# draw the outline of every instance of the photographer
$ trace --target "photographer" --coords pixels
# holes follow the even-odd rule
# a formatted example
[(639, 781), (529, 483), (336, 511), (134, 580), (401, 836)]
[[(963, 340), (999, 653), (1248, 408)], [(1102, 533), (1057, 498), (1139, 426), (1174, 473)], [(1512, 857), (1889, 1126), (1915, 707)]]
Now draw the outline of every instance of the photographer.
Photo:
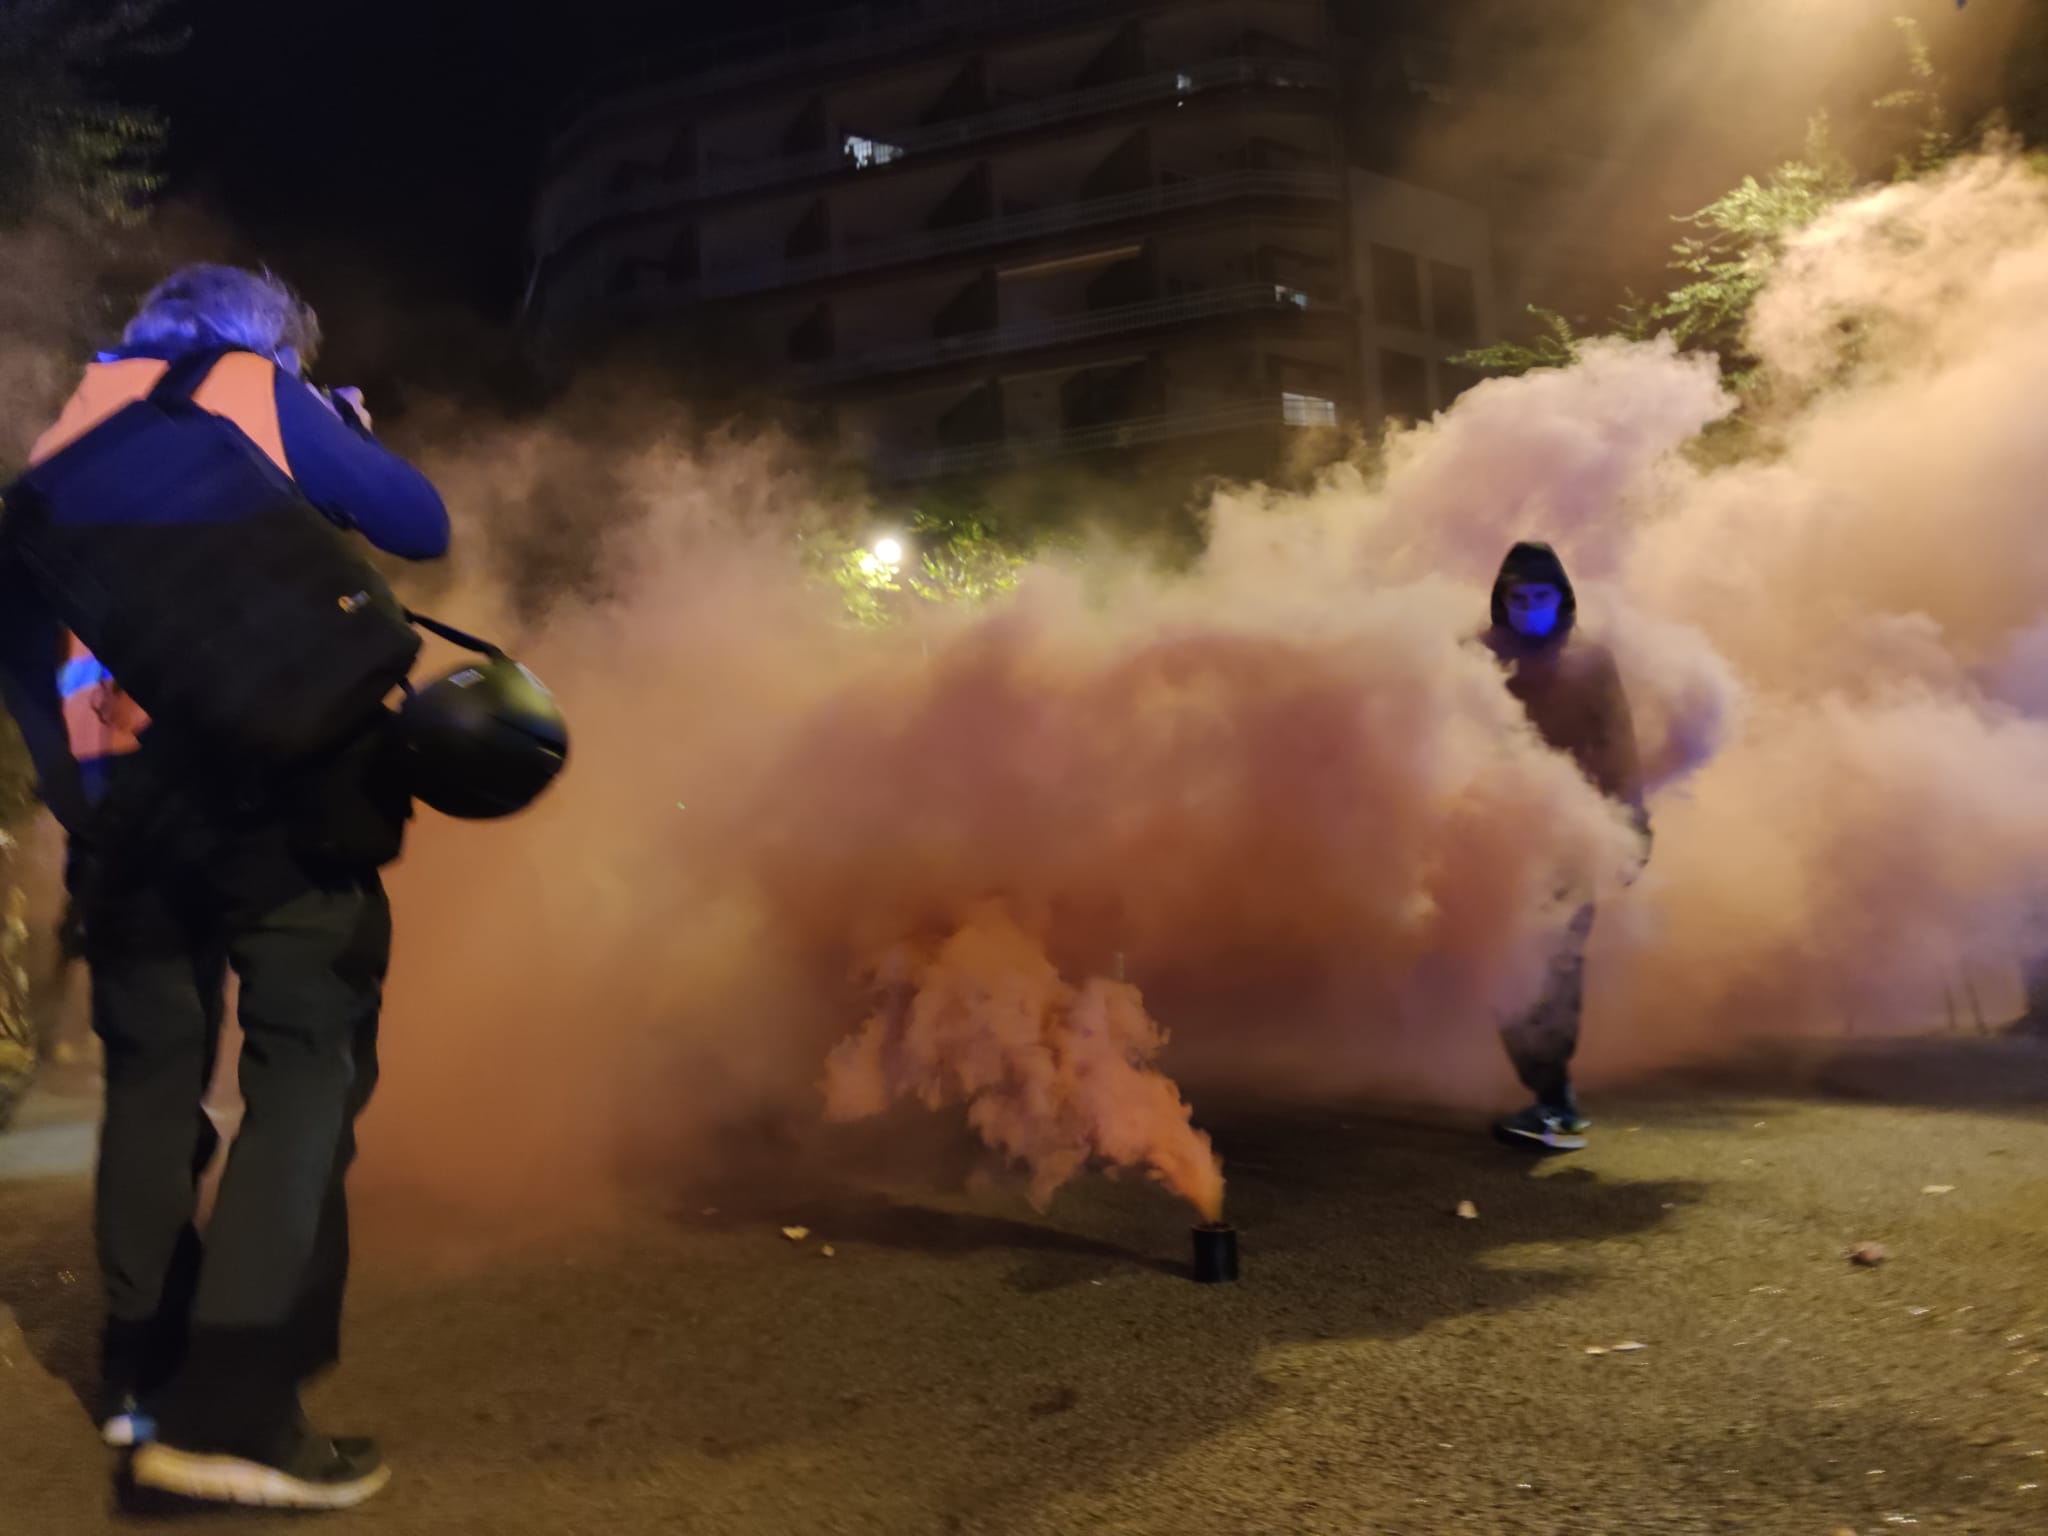
[[(44, 797), (72, 838), (70, 880), (92, 982), (94, 1027), (105, 1045), (106, 1101), (96, 1186), (96, 1236), (107, 1306), (102, 1357), (102, 1429), (110, 1444), (136, 1444), (136, 1484), (188, 1497), (304, 1508), (341, 1508), (371, 1496), (388, 1477), (374, 1444), (315, 1433), (299, 1410), (301, 1383), (335, 1361), (348, 1247), (343, 1181), (355, 1150), (353, 1124), (376, 1083), (376, 1030), (391, 933), (378, 866), (395, 856), (408, 808), (404, 792), (383, 781), (376, 728), (289, 776), (196, 766), (167, 711), (156, 724), (83, 643), (61, 632), (47, 588), (16, 561), (0, 564), (0, 684), (35, 759)], [(24, 484), (68, 449), (69, 484), (89, 483), (101, 425), (137, 402), (167, 399), (195, 422), (176, 431), (239, 432), (255, 473), (386, 552), (415, 561), (444, 554), (450, 529), (440, 495), (420, 473), (378, 445), (355, 392), (321, 393), (302, 378), (319, 342), (314, 313), (271, 274), (199, 265), (177, 272), (145, 299), (116, 349), (91, 365), (57, 421), (35, 445)], [(228, 969), (240, 979), (242, 1120), (203, 1242), (193, 1225), (197, 1180), (215, 1150), (216, 1133), (200, 1106), (214, 1068)], [(101, 469), (114, 494), (174, 509), (169, 519), (222, 537), (215, 487), (110, 456)], [(234, 668), (233, 648), (214, 647), (191, 665)], [(146, 651), (176, 672), (178, 635)]]

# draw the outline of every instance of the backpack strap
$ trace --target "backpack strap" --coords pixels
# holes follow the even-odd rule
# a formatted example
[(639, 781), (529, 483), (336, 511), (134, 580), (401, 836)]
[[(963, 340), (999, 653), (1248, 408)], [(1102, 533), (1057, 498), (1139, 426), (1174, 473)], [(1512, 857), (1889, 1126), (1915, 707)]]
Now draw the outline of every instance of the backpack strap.
[(248, 349), (229, 346), (216, 346), (184, 354), (172, 361), (147, 397), (150, 404), (161, 407), (186, 404), (223, 357), (229, 353)]
[(454, 644), (492, 659), (502, 659), (505, 653), (500, 647), (415, 610), (405, 609), (404, 616), (408, 622)]

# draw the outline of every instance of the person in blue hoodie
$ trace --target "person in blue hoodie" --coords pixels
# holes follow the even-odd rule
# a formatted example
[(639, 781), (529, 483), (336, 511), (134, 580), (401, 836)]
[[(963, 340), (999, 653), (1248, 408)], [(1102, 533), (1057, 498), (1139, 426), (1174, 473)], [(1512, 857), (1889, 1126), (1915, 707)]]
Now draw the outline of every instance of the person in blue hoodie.
[[(1514, 544), (1502, 563), (1491, 594), (1490, 624), (1481, 641), (1507, 672), (1507, 686), (1547, 746), (1570, 757), (1595, 788), (1627, 811), (1642, 837), (1647, 859), (1651, 832), (1632, 717), (1614, 658), (1606, 646), (1578, 632), (1576, 594), (1561, 559), (1547, 543)], [(1591, 901), (1576, 908), (1553, 961), (1544, 992), (1531, 1012), (1502, 1031), (1508, 1056), (1535, 1102), (1496, 1124), (1496, 1134), (1510, 1144), (1541, 1151), (1582, 1150), (1590, 1123), (1580, 1111), (1569, 1070), (1580, 1032), (1585, 951), (1596, 914)]]
[[(103, 665), (40, 608), (32, 583), (14, 571), (0, 577), (0, 684), (35, 761), (44, 799), (71, 835), (71, 887), (92, 988), (94, 1027), (105, 1045), (105, 1109), (96, 1180), (95, 1233), (106, 1298), (99, 1419), (108, 1443), (138, 1446), (130, 1468), (136, 1484), (192, 1498), (310, 1508), (340, 1508), (371, 1496), (388, 1477), (374, 1443), (318, 1434), (300, 1411), (301, 1384), (336, 1360), (348, 1252), (344, 1178), (355, 1151), (353, 1125), (377, 1081), (376, 1030), (392, 929), (377, 864), (394, 855), (407, 807), (399, 792), (389, 848), (350, 854), (292, 798), (217, 794), (171, 756), (152, 753), (150, 720)], [(204, 264), (176, 272), (145, 298), (115, 350), (100, 355), (31, 453), (32, 466), (68, 447), (153, 388), (177, 359), (227, 348), (192, 389), (191, 401), (245, 436), (331, 521), (402, 559), (429, 560), (445, 553), (451, 532), (443, 500), (423, 474), (378, 444), (359, 393), (319, 391), (303, 378), (320, 341), (314, 312), (272, 274)], [(203, 1240), (194, 1224), (197, 1181), (217, 1148), (202, 1102), (214, 1069), (229, 970), (239, 978), (244, 1114)], [(205, 518), (204, 493), (166, 484), (162, 496)], [(337, 771), (369, 773), (364, 760), (349, 755)]]

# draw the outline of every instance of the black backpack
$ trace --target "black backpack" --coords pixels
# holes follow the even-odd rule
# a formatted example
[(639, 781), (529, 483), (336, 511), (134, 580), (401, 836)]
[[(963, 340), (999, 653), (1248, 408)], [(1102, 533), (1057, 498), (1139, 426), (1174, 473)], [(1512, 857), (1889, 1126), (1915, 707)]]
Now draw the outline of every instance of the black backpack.
[(400, 604), (358, 548), (305, 498), (290, 478), (234, 424), (192, 403), (191, 395), (229, 348), (180, 357), (146, 398), (129, 404), (5, 488), (0, 557), (16, 559), (57, 619), (86, 645), (153, 720), (208, 758), (258, 772), (307, 760), (338, 746), (378, 718), (381, 701), (406, 677), (422, 644)]

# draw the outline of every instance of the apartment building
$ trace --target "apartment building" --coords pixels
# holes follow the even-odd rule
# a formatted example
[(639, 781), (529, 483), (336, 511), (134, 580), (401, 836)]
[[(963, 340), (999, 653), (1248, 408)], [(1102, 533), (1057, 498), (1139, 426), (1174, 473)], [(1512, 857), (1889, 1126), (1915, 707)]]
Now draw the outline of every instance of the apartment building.
[(1277, 440), (1294, 431), (1437, 410), (1469, 382), (1447, 359), (1496, 333), (1491, 232), (1478, 208), (1350, 163), (1361, 53), (1402, 44), (1335, 23), (1327, 0), (902, 0), (721, 42), (689, 61), (653, 61), (589, 99), (552, 145), (535, 208), (527, 329), (542, 357), (564, 367), (626, 336), (758, 372), (886, 476), (907, 479), (1234, 434)]

